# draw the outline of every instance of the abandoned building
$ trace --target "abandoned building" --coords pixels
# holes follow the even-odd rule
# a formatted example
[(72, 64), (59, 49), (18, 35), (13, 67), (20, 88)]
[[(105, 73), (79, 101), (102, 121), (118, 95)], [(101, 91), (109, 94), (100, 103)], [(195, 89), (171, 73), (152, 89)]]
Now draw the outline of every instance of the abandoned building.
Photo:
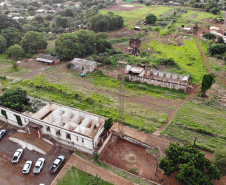
[(61, 143), (88, 153), (92, 154), (97, 151), (99, 147), (103, 146), (105, 140), (108, 136), (108, 132), (105, 131), (104, 126), (106, 118), (101, 116), (90, 113), (80, 110), (68, 107), (54, 103), (48, 103), (37, 112), (33, 115), (29, 115), (24, 113), (20, 113), (2, 106), (0, 106), (0, 120), (4, 121), (15, 126), (20, 127), (25, 129), (36, 128), (43, 134), (49, 135), (57, 141)]
[(74, 69), (81, 71), (85, 72), (83, 73), (88, 73), (94, 71), (97, 67), (97, 62), (83, 59), (79, 58), (75, 58), (70, 62), (71, 64), (71, 68)]
[(166, 72), (158, 71), (154, 69), (146, 69), (142, 67), (133, 67), (129, 65), (127, 65), (125, 70), (125, 74), (129, 76), (129, 80), (132, 81), (138, 81), (142, 83), (152, 84), (152, 85), (170, 88), (179, 90), (180, 89), (186, 91), (188, 87), (189, 83), (190, 75), (188, 76), (176, 74), (174, 74)]
[(45, 55), (42, 54), (37, 57), (39, 58), (36, 58), (36, 61), (41, 62), (48, 64), (56, 64), (60, 63), (60, 58), (59, 60), (56, 56), (46, 55)]
[(140, 49), (139, 49), (141, 45), (141, 40), (136, 38), (131, 38), (129, 41), (129, 47), (127, 48), (126, 53), (133, 55), (139, 55), (140, 53)]

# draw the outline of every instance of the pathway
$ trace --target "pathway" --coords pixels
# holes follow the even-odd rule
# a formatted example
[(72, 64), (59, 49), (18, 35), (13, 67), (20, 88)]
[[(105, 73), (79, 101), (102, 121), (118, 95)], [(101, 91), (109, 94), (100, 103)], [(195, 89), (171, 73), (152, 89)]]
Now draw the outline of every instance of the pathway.
[[(171, 122), (177, 111), (180, 107), (182, 107), (183, 104), (193, 99), (199, 92), (201, 88), (201, 86), (198, 86), (194, 91), (177, 105), (177, 107), (170, 112), (169, 117), (167, 122), (155, 132), (154, 133), (155, 135), (159, 135)], [(197, 34), (196, 37), (196, 42), (201, 55), (202, 55), (205, 65), (206, 65), (207, 73), (210, 73), (211, 71), (211, 67), (209, 61), (204, 52), (199, 41), (199, 39), (202, 35), (202, 31), (204, 30), (200, 29)], [(224, 83), (223, 79), (221, 79), (223, 82)]]
[(102, 178), (102, 179), (111, 183), (115, 185), (133, 185), (135, 184), (114, 174), (101, 168), (96, 166), (85, 160), (74, 154), (70, 157), (70, 158), (67, 163), (51, 184), (52, 185), (56, 185), (58, 180), (62, 178), (73, 165), (81, 170), (91, 174), (94, 175), (98, 174), (98, 176)]

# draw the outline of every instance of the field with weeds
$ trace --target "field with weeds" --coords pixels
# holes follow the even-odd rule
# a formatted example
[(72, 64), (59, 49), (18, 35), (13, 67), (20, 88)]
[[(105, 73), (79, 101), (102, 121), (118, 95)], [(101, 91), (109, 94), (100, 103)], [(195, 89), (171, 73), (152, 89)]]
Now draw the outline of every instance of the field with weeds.
[(138, 18), (145, 18), (145, 15), (149, 13), (151, 13), (157, 16), (157, 17), (161, 15), (170, 10), (174, 9), (174, 7), (170, 7), (154, 6), (147, 7), (147, 6), (139, 4), (131, 4), (134, 6), (140, 6), (141, 8), (130, 11), (116, 11), (102, 10), (98, 11), (103, 14), (110, 12), (114, 13), (114, 14), (122, 16), (124, 20), (124, 24), (125, 26), (127, 25), (134, 20)]
[[(83, 185), (87, 184), (89, 180), (94, 176), (81, 170), (73, 166), (72, 166), (70, 170), (68, 171), (64, 177), (57, 182), (57, 185)], [(112, 184), (101, 179), (101, 183), (100, 181), (99, 185), (112, 185)]]
[[(63, 80), (52, 78), (48, 81), (43, 75), (39, 75), (28, 80), (23, 81), (18, 85), (27, 90), (29, 95), (38, 98), (63, 104), (68, 106), (77, 108), (108, 117), (113, 117), (116, 121), (118, 118), (118, 93), (117, 93), (119, 85), (118, 81), (107, 77), (96, 77), (95, 74), (88, 78), (95, 84), (87, 86), (72, 84), (69, 80), (68, 83)], [(127, 83), (126, 86), (127, 97), (125, 97), (125, 123), (140, 130), (147, 132), (154, 132), (159, 127), (167, 121), (169, 112), (171, 109), (175, 108), (175, 104), (170, 103), (174, 99), (187, 97), (185, 93), (175, 92), (161, 88), (142, 84), (137, 84)], [(105, 92), (100, 93), (99, 89), (105, 90)], [(54, 80), (55, 83), (49, 82)]]
[(195, 39), (191, 40), (185, 40), (185, 45), (183, 46), (179, 46), (163, 44), (159, 44), (157, 40), (153, 40), (150, 44), (144, 44), (149, 47), (150, 47), (157, 53), (152, 56), (154, 56), (162, 58), (173, 58), (181, 70), (171, 71), (173, 72), (181, 74), (187, 74), (185, 75), (191, 74), (191, 82), (194, 84), (200, 84), (203, 74), (205, 74), (206, 70), (204, 62), (202, 57), (198, 49)]
[(213, 149), (218, 149), (226, 147), (226, 112), (225, 108), (219, 106), (215, 106), (209, 102), (202, 100), (197, 99), (192, 102), (188, 102), (183, 105), (177, 112), (170, 125), (160, 134), (166, 134), (171, 137), (181, 140), (181, 141), (193, 143), (196, 136), (197, 138), (196, 144), (207, 147)]

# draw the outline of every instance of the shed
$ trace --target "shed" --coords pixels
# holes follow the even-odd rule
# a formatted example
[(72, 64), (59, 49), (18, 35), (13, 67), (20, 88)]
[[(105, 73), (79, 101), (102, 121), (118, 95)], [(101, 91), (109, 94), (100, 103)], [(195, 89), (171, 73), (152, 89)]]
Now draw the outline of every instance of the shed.
[(41, 56), (40, 54), (36, 60), (39, 62), (42, 62), (50, 64), (56, 64), (60, 63), (60, 58), (59, 60), (56, 56), (46, 55), (41, 54)]
[(79, 58), (74, 58), (71, 62), (71, 68), (74, 69), (82, 71), (86, 73), (87, 71), (88, 73), (94, 71), (97, 67), (97, 62), (83, 59)]

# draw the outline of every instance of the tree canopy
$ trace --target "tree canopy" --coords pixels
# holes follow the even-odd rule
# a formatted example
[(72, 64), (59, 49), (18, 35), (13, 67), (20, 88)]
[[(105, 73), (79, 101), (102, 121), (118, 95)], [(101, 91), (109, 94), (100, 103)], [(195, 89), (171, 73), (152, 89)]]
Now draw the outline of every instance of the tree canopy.
[(156, 20), (157, 22), (157, 18), (154, 14), (150, 14), (146, 16), (146, 19), (145, 19), (148, 24), (155, 24)]
[(46, 49), (47, 45), (47, 41), (46, 40), (42, 35), (43, 34), (34, 31), (30, 31), (26, 33), (24, 37), (23, 37), (21, 41), (21, 45), (26, 53), (28, 53), (33, 54), (37, 52), (37, 50), (41, 50)]
[(16, 58), (22, 57), (24, 54), (24, 49), (19, 44), (15, 44), (15, 45), (10, 46), (7, 51), (7, 52), (11, 57)]
[(20, 42), (22, 35), (22, 34), (18, 29), (11, 27), (4, 29), (1, 30), (2, 37), (3, 35), (6, 40), (7, 42), (7, 47), (8, 47), (15, 44)]
[(6, 15), (2, 14), (0, 14), (0, 24), (1, 22), (0, 26), (0, 30), (5, 29), (11, 27), (13, 27), (21, 31), (22, 32), (23, 30), (19, 23), (16, 21), (10, 18)]
[(219, 150), (217, 150), (214, 152), (214, 156), (212, 160), (214, 164), (218, 167), (223, 175), (226, 175), (226, 148)]
[(159, 165), (160, 168), (163, 169), (165, 175), (169, 177), (172, 173), (177, 172), (178, 172), (176, 176), (175, 177), (176, 179), (184, 184), (195, 185), (193, 184), (202, 185), (212, 185), (214, 184), (210, 182), (215, 179), (219, 180), (222, 176), (219, 169), (207, 159), (205, 157), (204, 153), (201, 152), (196, 149), (190, 144), (185, 144), (184, 146), (180, 146), (179, 143), (170, 143), (170, 144), (169, 148), (165, 151), (166, 155), (166, 157), (162, 158)]
[(87, 24), (89, 28), (90, 29), (97, 32), (104, 32), (118, 29), (123, 27), (124, 23), (124, 21), (122, 17), (118, 15), (110, 14), (102, 15), (104, 14), (97, 14), (95, 15), (90, 17)]
[(15, 86), (8, 89), (0, 96), (0, 104), (4, 106), (20, 112), (23, 111), (23, 106), (28, 104), (27, 95), (27, 91), (22, 89), (22, 88)]
[(215, 78), (214, 74), (205, 74), (202, 79), (201, 92), (202, 90), (202, 96), (205, 96), (207, 90), (211, 88), (212, 84), (215, 82)]
[(78, 38), (75, 34), (67, 33), (59, 36), (55, 42), (55, 51), (57, 56), (62, 59), (72, 59), (76, 57), (80, 57), (84, 55), (85, 51), (86, 53), (85, 47), (83, 43), (79, 43), (79, 39)]
[(217, 43), (219, 44), (215, 44), (211, 45), (208, 49), (208, 53), (209, 52), (211, 56), (217, 55), (221, 55), (221, 54), (225, 53), (226, 49), (226, 45), (223, 43)]
[(211, 40), (214, 39), (212, 40), (216, 39), (216, 37), (213, 33), (207, 32), (209, 33), (206, 33), (202, 36), (205, 38), (209, 40)]
[(0, 53), (2, 53), (6, 50), (7, 46), (7, 42), (5, 38), (1, 35), (0, 36)]

